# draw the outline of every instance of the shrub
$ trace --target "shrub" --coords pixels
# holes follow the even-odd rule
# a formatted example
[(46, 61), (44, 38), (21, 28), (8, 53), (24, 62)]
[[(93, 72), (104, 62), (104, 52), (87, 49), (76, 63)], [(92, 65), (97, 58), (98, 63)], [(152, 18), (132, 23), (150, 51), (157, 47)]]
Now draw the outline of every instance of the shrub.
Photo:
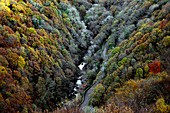
[(158, 112), (165, 113), (169, 113), (170, 109), (170, 105), (167, 105), (165, 102), (164, 98), (161, 98), (157, 100), (156, 105), (156, 111)]
[(136, 71), (136, 73), (135, 77), (138, 79), (142, 78), (143, 76), (143, 69), (142, 68), (138, 68)]
[(120, 61), (118, 63), (119, 68), (120, 66), (125, 64), (126, 63), (128, 59), (126, 57), (124, 58)]
[(36, 30), (33, 28), (31, 27), (27, 29), (28, 34), (37, 34)]
[(5, 39), (5, 44), (3, 44), (7, 47), (16, 47), (17, 45), (17, 41), (18, 43), (17, 37), (14, 35), (8, 35)]
[(0, 57), (0, 65), (7, 67), (9, 64), (5, 57), (4, 58), (1, 54)]
[(158, 73), (161, 71), (161, 65), (160, 61), (156, 60), (154, 61), (153, 62), (149, 64), (149, 72), (157, 74)]
[(1, 0), (0, 3), (5, 4), (3, 5), (9, 6), (10, 4), (10, 0)]
[(7, 59), (8, 57), (9, 66), (10, 64), (11, 68), (16, 68), (18, 63), (18, 54), (14, 53), (9, 53)]
[(0, 66), (0, 75), (4, 75), (7, 74), (6, 68), (4, 66)]
[(103, 84), (107, 86), (108, 86), (112, 83), (113, 79), (114, 79), (112, 75), (110, 74), (111, 75), (107, 75), (104, 80)]
[(19, 71), (15, 70), (13, 72), (13, 76), (19, 78), (21, 78), (21, 73)]
[(63, 48), (62, 53), (64, 56), (68, 56), (69, 54), (67, 50), (65, 48), (64, 50)]
[(116, 47), (111, 51), (112, 55), (114, 55), (119, 52), (120, 52), (120, 47)]
[(149, 67), (147, 63), (144, 68), (145, 75), (148, 74), (149, 70)]
[(104, 101), (103, 100), (102, 98), (105, 92), (105, 88), (102, 84), (98, 84), (95, 88), (93, 92), (90, 96), (91, 97), (90, 100), (89, 104), (94, 105), (92, 106), (97, 106), (102, 105), (100, 104)]
[(96, 78), (96, 74), (93, 70), (89, 70), (88, 72), (87, 70), (87, 77), (89, 81), (90, 84), (94, 82), (92, 81)]
[(170, 36), (165, 36), (167, 37), (164, 37), (163, 41), (162, 39), (163, 43), (163, 44), (165, 47), (170, 46)]
[(4, 30), (7, 31), (8, 31), (9, 34), (14, 34), (14, 31), (8, 26), (4, 26)]
[(1, 1), (0, 2), (0, 11), (4, 11), (8, 13), (11, 12), (10, 8), (8, 7), (9, 3), (9, 0), (4, 0), (6, 1), (3, 0)]
[(23, 69), (25, 65), (25, 61), (23, 57), (21, 56), (19, 56), (18, 61), (18, 67), (22, 69)]

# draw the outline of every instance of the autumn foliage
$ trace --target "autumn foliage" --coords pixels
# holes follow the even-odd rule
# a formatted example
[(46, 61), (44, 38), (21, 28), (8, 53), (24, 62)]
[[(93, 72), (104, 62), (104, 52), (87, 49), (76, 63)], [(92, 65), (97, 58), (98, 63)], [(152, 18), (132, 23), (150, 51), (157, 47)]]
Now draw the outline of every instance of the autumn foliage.
[(149, 72), (156, 74), (160, 72), (161, 70), (161, 65), (160, 61), (156, 60), (154, 61), (153, 62), (149, 64)]
[[(61, 11), (55, 6), (60, 4), (56, 0), (52, 2), (48, 0), (31, 1), (27, 0), (1, 0), (0, 3), (0, 113), (16, 113), (20, 112), (27, 113), (39, 108), (39, 109), (44, 110), (44, 109), (53, 110), (57, 106), (61, 106), (60, 103), (63, 100), (69, 95), (72, 90), (74, 86), (75, 76), (77, 72), (77, 67), (75, 66), (70, 54), (65, 46), (70, 46), (65, 41), (69, 42), (65, 34), (68, 33), (63, 33), (64, 35), (61, 34), (59, 29), (57, 29), (53, 26), (61, 26), (62, 30), (66, 31), (67, 30), (63, 22), (62, 17), (60, 20), (58, 11)], [(38, 3), (40, 7), (36, 7)], [(39, 11), (41, 7), (41, 14)], [(64, 56), (66, 52), (67, 57)], [(68, 85), (71, 83), (72, 81), (72, 85)]]

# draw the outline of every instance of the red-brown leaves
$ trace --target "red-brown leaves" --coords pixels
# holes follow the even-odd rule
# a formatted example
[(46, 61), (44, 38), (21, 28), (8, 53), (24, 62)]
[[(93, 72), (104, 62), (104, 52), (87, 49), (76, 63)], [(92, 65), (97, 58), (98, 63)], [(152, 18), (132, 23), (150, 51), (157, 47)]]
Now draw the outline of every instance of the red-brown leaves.
[(8, 54), (5, 48), (1, 48), (0, 46), (0, 55), (7, 55)]
[(4, 30), (7, 31), (8, 31), (9, 34), (14, 34), (14, 31), (8, 26), (4, 26)]
[(149, 72), (155, 73), (156, 74), (160, 72), (161, 70), (161, 65), (160, 61), (157, 60), (153, 61), (153, 62), (149, 64)]
[(160, 29), (163, 29), (164, 27), (164, 25), (165, 27), (168, 22), (168, 20), (164, 20), (162, 21), (161, 21), (160, 25)]

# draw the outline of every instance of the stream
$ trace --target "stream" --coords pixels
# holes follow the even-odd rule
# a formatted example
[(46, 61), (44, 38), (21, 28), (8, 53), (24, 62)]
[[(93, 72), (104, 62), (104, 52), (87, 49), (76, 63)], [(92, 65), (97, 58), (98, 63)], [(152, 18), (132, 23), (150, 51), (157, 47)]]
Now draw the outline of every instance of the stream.
[[(71, 95), (74, 95), (75, 97), (76, 98), (69, 100), (71, 101), (68, 101), (63, 105), (68, 106), (69, 106), (76, 101), (77, 101), (81, 100), (82, 96), (81, 98), (80, 91), (80, 90), (82, 86), (83, 82), (82, 78), (83, 80), (82, 76), (84, 76), (83, 75), (79, 76), (77, 80), (75, 85), (74, 90)], [(83, 62), (77, 67), (80, 69), (80, 73), (81, 71), (82, 73), (84, 66), (87, 64)]]
[[(90, 4), (89, 8), (86, 12), (86, 14), (87, 18), (85, 20), (81, 20), (79, 12), (76, 8), (77, 7), (73, 7), (70, 5), (67, 6), (63, 4), (61, 4), (69, 9), (69, 11), (68, 16), (73, 23), (80, 26), (80, 32), (74, 32), (73, 35), (74, 33), (76, 37), (75, 40), (80, 44), (79, 46), (87, 49), (82, 60), (84, 61), (77, 67), (80, 69), (80, 73), (78, 78), (74, 87), (74, 91), (70, 94), (75, 96), (76, 97), (65, 104), (68, 105), (69, 105), (75, 101), (79, 101), (79, 103), (81, 99), (80, 108), (86, 113), (90, 113), (86, 111), (87, 109), (91, 112), (95, 110), (94, 109), (92, 106), (88, 106), (89, 101), (90, 99), (90, 95), (93, 91), (94, 89), (101, 80), (105, 75), (104, 72), (106, 67), (97, 65), (97, 61), (98, 63), (103, 62), (99, 60), (105, 59), (106, 62), (107, 58), (107, 47), (103, 46), (101, 50), (99, 50), (99, 46), (104, 42), (104, 38), (106, 35), (103, 30), (99, 35), (97, 35), (97, 31), (99, 31), (102, 25), (104, 25), (110, 22), (113, 18), (111, 12), (107, 11), (104, 6), (103, 6), (100, 4), (92, 4), (88, 3)], [(98, 69), (99, 70), (102, 72), (93, 82), (90, 86), (87, 86), (86, 81), (88, 75), (87, 74), (87, 70), (89, 71), (90, 70), (95, 73)], [(101, 21), (101, 26), (98, 26), (93, 26), (96, 24), (92, 24), (98, 22), (95, 20), (102, 19), (99, 15), (102, 14), (104, 14), (100, 16), (105, 17), (106, 17), (106, 19), (104, 18)], [(83, 69), (85, 67), (87, 67), (87, 69)], [(85, 0), (84, 2), (85, 2), (89, 3)], [(107, 42), (105, 45), (107, 46)], [(82, 95), (80, 94), (83, 93)]]
[[(79, 93), (78, 89), (81, 87), (82, 83), (82, 76), (78, 77), (75, 88), (74, 87), (74, 91)], [(82, 62), (84, 63), (82, 63), (78, 66), (81, 71), (83, 71), (83, 69), (86, 64), (87, 63)], [(76, 98), (78, 95), (79, 94), (76, 94)]]

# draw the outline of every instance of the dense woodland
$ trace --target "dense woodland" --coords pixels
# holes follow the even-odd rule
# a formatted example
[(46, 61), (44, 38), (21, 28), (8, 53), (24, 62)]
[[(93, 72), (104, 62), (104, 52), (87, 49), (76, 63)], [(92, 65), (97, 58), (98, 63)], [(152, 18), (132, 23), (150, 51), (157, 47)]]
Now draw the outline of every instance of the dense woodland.
[[(163, 113), (170, 113), (170, 0), (1, 0), (0, 3), (0, 113), (24, 113), (41, 112), (72, 113)], [(74, 91), (78, 77), (82, 76), (82, 85), (77, 92)], [(85, 67), (81, 70), (77, 67), (82, 62), (86, 63)], [(79, 93), (79, 100), (75, 99), (75, 93)]]

